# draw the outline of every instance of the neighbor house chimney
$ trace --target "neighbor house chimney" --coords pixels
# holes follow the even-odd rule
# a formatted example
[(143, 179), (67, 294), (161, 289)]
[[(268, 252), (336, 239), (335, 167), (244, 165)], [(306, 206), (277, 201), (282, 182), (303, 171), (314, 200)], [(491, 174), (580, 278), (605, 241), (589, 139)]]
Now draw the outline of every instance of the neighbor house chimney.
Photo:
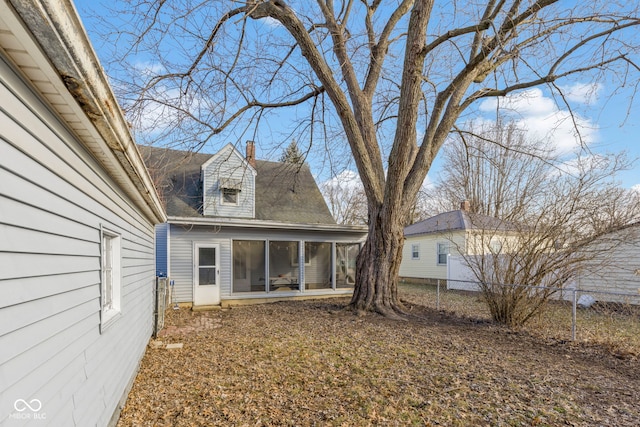
[(470, 202), (467, 200), (465, 200), (461, 202), (460, 206), (460, 210), (467, 212), (471, 211), (470, 210)]
[(254, 141), (247, 141), (246, 146), (246, 159), (251, 166), (255, 168), (256, 166), (255, 150), (255, 146)]

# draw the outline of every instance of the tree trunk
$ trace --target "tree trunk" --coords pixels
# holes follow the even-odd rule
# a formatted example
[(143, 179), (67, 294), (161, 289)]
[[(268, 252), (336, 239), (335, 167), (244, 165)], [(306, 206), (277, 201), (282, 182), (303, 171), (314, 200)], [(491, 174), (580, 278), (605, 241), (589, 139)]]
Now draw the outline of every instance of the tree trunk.
[(404, 313), (404, 308), (398, 298), (398, 276), (404, 240), (404, 214), (392, 214), (379, 206), (375, 207), (369, 206), (369, 229), (367, 239), (357, 259), (357, 269), (355, 289), (349, 307), (357, 311), (373, 311), (389, 317), (397, 317)]

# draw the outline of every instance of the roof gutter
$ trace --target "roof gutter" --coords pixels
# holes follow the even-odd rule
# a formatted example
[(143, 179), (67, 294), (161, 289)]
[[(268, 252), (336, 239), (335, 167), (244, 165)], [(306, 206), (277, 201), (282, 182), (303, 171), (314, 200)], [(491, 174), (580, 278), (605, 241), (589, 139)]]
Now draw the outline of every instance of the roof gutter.
[(183, 217), (169, 216), (167, 221), (171, 224), (180, 225), (226, 226), (225, 227), (251, 228), (268, 229), (286, 229), (290, 230), (294, 228), (299, 231), (347, 232), (360, 233), (365, 234), (368, 230), (367, 225), (350, 225), (328, 224), (296, 224), (271, 221), (227, 218), (195, 217)]
[[(165, 222), (166, 216), (150, 175), (135, 144), (127, 123), (109, 84), (106, 76), (93, 49), (75, 8), (70, 0), (4, 0), (12, 6), (27, 27), (72, 97), (82, 110), (88, 120), (88, 124), (93, 126), (103, 141), (96, 142), (94, 138), (78, 136), (78, 138), (99, 163), (120, 183), (124, 191), (145, 214), (156, 223)], [(128, 179), (123, 182), (117, 179), (124, 171)]]

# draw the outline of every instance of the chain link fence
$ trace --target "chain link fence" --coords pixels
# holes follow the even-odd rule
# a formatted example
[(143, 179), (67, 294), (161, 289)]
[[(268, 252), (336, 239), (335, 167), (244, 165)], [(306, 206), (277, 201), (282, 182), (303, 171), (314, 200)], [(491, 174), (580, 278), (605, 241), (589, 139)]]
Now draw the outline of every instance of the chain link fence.
[[(560, 290), (554, 290), (553, 296), (542, 310), (525, 324), (523, 328), (533, 334), (549, 339), (590, 343), (607, 346), (615, 353), (640, 355), (640, 292), (614, 292), (599, 290), (572, 288), (567, 288)], [(477, 282), (467, 281), (455, 284), (458, 289), (452, 289), (451, 283), (443, 279), (403, 279), (400, 285), (400, 297), (408, 301), (459, 316), (481, 321), (492, 321), (488, 306)], [(628, 289), (640, 289), (640, 280), (623, 284)], [(496, 286), (523, 287), (534, 291), (543, 287), (519, 285), (493, 285)]]

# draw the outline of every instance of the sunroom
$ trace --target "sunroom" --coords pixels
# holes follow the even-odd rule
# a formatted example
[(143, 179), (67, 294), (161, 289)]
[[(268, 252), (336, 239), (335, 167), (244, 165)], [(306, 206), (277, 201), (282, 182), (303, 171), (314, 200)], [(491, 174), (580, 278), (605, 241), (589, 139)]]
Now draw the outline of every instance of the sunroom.
[(355, 282), (356, 260), (360, 247), (360, 243), (347, 243), (320, 241), (240, 240), (232, 240), (232, 249), (233, 270), (232, 277), (232, 294), (239, 293), (330, 290), (353, 288)]

